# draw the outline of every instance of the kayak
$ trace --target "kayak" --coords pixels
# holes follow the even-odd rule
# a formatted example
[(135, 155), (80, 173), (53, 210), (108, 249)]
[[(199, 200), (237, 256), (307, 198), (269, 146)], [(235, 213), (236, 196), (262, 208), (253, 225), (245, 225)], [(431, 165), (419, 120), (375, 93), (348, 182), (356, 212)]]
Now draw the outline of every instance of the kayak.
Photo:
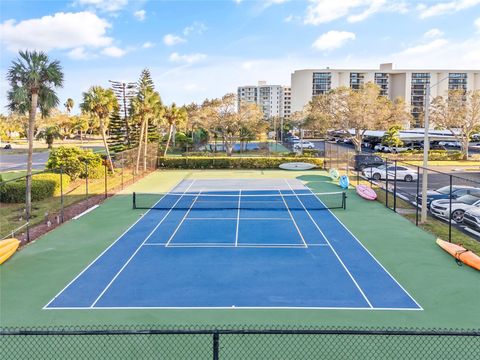
[(349, 180), (348, 176), (344, 175), (343, 175), (340, 177), (339, 184), (342, 189), (347, 189), (349, 186)]
[(477, 270), (480, 270), (480, 257), (475, 254), (471, 251), (466, 249), (463, 247), (456, 244), (450, 243), (441, 239), (437, 238), (436, 243), (444, 250), (454, 257), (458, 261), (460, 261), (465, 264)]
[(331, 168), (329, 172), (329, 176), (330, 176), (332, 180), (337, 180), (339, 177), (340, 176), (338, 170), (334, 168)]
[(304, 170), (308, 170), (312, 169), (316, 167), (316, 165), (308, 163), (298, 162), (292, 162), (288, 163), (283, 163), (279, 165), (279, 168), (286, 170), (297, 170), (295, 171)]
[(356, 191), (359, 196), (367, 200), (376, 200), (377, 196), (376, 192), (372, 189), (369, 187), (365, 185), (357, 185), (356, 187)]
[(4, 263), (5, 261), (13, 255), (19, 246), (20, 245), (20, 241), (14, 238), (11, 238), (0, 241), (0, 264)]

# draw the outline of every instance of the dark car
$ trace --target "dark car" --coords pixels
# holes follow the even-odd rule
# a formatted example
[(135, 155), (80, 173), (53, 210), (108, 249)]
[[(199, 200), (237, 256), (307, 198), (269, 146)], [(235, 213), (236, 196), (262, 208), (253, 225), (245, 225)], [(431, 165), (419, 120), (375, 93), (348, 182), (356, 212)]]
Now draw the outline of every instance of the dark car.
[(357, 171), (361, 171), (366, 168), (369, 167), (377, 167), (386, 163), (384, 161), (381, 157), (371, 154), (358, 154), (354, 156), (354, 169)]
[[(427, 207), (430, 208), (430, 205), (433, 200), (445, 199), (449, 199), (450, 193), (450, 186), (445, 186), (435, 190), (428, 190), (427, 195)], [(464, 195), (473, 194), (471, 195), (480, 196), (480, 189), (468, 186), (454, 185), (452, 188), (452, 199), (456, 199)], [(420, 205), (422, 202), (422, 197), (420, 194), (419, 197), (418, 204)]]

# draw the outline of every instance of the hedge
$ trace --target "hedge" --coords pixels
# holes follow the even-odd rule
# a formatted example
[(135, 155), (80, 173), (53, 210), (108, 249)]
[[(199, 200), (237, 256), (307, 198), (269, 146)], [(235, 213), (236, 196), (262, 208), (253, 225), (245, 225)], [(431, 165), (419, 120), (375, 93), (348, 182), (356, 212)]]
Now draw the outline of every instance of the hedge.
[(314, 164), (319, 167), (323, 167), (323, 159), (317, 158), (312, 158), (304, 157), (300, 158), (294, 157), (227, 157), (212, 157), (208, 158), (204, 157), (190, 157), (186, 158), (180, 157), (168, 157), (159, 159), (159, 167), (167, 168), (188, 169), (273, 169), (278, 168), (280, 164), (290, 162), (297, 162), (299, 161)]
[[(44, 173), (40, 174), (36, 174), (32, 176), (32, 191), (31, 189), (32, 202), (42, 200), (49, 197), (55, 196), (60, 194), (60, 174), (50, 173)], [(21, 203), (26, 201), (26, 178), (21, 179), (0, 184), (0, 202), (7, 203)], [(65, 174), (62, 176), (64, 192), (70, 183), (70, 177)]]

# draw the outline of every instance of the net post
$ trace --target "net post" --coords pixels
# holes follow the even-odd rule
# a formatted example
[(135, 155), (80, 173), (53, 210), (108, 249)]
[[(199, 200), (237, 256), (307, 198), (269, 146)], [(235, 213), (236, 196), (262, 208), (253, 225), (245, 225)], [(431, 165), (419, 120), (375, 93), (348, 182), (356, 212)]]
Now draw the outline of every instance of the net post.
[(108, 189), (107, 178), (108, 178), (107, 175), (108, 169), (106, 161), (104, 164), (104, 182), (104, 197), (106, 200), (108, 196), (107, 187)]
[(133, 192), (133, 195), (132, 200), (133, 198), (132, 207), (134, 209), (136, 209), (136, 192)]
[(346, 210), (346, 192), (344, 192), (346, 191), (342, 192), (342, 201), (343, 209)]

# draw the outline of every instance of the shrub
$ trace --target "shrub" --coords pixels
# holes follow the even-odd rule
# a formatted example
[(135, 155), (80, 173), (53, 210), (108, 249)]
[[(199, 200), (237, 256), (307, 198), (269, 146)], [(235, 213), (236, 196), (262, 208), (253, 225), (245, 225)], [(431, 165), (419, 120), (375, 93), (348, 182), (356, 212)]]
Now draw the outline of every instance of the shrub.
[[(277, 168), (282, 163), (299, 161), (299, 158), (293, 157), (187, 157), (167, 157), (159, 159), (159, 166), (166, 168), (197, 169), (272, 169)], [(323, 159), (315, 158), (302, 157), (300, 161), (313, 164), (319, 167), (323, 167)]]
[[(55, 169), (63, 168), (63, 172), (69, 175), (74, 180), (79, 177), (84, 178), (86, 177), (88, 167), (88, 176), (91, 178), (101, 178), (104, 174), (104, 168), (102, 158), (99, 154), (95, 154), (90, 150), (84, 150), (77, 147), (68, 147), (62, 146), (51, 151), (49, 158), (46, 165), (47, 169), (57, 170)], [(88, 166), (84, 165), (88, 162)]]
[[(60, 174), (50, 173), (44, 173), (40, 174), (36, 174), (32, 176), (32, 189), (31, 191), (32, 201), (38, 201), (60, 194)], [(26, 198), (26, 179), (24, 178), (18, 180), (7, 182), (1, 185), (0, 186), (0, 202), (7, 203), (18, 203), (25, 202)], [(70, 177), (67, 175), (62, 175), (64, 192), (70, 183)]]

